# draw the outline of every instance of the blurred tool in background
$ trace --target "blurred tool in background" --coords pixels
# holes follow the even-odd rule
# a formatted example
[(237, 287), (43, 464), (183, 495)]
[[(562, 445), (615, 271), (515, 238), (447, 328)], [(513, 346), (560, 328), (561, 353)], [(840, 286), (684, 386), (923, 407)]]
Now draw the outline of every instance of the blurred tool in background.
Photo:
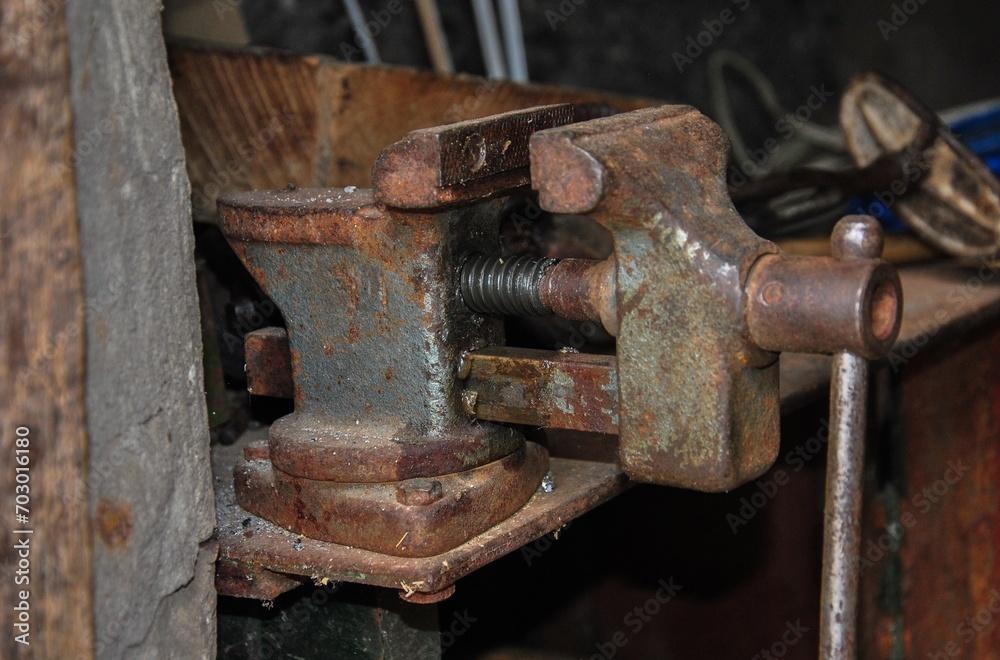
[[(828, 234), (833, 221), (845, 212), (868, 214), (880, 219), (887, 231), (898, 233), (911, 228), (931, 249), (924, 249), (912, 240), (889, 238), (887, 252), (897, 260), (919, 260), (941, 253), (965, 259), (995, 259), (1000, 248), (1000, 183), (995, 174), (1000, 158), (1000, 109), (995, 101), (948, 111), (948, 124), (897, 83), (871, 72), (855, 75), (841, 98), (840, 131), (810, 122), (812, 103), (791, 113), (783, 109), (769, 80), (751, 62), (733, 52), (721, 51), (711, 57), (710, 72), (714, 111), (733, 142), (733, 163), (729, 171), (731, 196), (755, 231), (770, 238)], [(768, 139), (762, 149), (748, 149), (733, 115), (724, 74), (728, 68), (750, 85), (758, 100), (775, 122), (777, 137)], [(812, 253), (825, 249), (825, 238), (812, 245), (806, 238), (784, 246)]]
[(430, 59), (435, 72), (444, 75), (453, 74), (455, 70), (436, 0), (415, 0), (422, 31), (426, 42)]
[(368, 31), (364, 15), (357, 0), (344, 0), (344, 6), (354, 30), (364, 52), (366, 60), (370, 63), (377, 64), (381, 61), (373, 36)]

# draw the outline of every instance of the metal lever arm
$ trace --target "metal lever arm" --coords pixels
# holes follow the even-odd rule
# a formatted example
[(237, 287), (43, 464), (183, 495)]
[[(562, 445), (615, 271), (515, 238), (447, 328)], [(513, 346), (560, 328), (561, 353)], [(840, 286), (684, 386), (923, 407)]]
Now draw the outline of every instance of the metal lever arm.
[[(824, 522), (823, 573), (820, 628), (820, 657), (826, 660), (848, 660), (856, 657), (856, 635), (861, 523), (861, 498), (867, 414), (869, 364), (866, 357), (850, 351), (841, 351), (834, 355), (831, 378), (830, 413), (830, 440), (828, 449)], [(832, 237), (833, 255), (844, 262), (879, 259), (882, 251), (883, 237), (878, 221), (866, 216), (850, 216), (838, 222)], [(897, 300), (893, 298), (893, 317)]]

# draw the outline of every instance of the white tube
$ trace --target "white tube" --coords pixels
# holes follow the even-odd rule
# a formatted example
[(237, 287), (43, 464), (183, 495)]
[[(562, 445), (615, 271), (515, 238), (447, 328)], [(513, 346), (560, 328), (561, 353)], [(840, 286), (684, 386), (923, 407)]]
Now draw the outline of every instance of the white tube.
[(528, 82), (529, 78), (528, 73), (525, 48), (518, 0), (498, 0), (499, 14), (503, 35), (507, 58), (508, 69), (512, 80), (518, 82)]
[(506, 67), (494, 10), (490, 0), (472, 0), (473, 7), (487, 75), (490, 79), (507, 79)]
[(373, 38), (367, 31), (364, 16), (357, 0), (344, 0), (344, 5), (349, 17), (351, 23), (363, 50), (367, 61), (371, 63), (380, 63), (381, 60)]

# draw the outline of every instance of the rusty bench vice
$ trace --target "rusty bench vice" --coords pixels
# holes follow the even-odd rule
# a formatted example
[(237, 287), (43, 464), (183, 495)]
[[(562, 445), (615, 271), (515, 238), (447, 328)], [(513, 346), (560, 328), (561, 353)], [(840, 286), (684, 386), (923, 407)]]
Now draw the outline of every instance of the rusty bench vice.
[[(869, 217), (843, 219), (833, 237), (835, 258), (791, 257), (750, 231), (731, 204), (725, 177), (730, 147), (722, 129), (691, 107), (663, 106), (574, 124), (572, 106), (546, 106), (412, 133), (383, 152), (373, 170), (373, 190), (296, 190), (238, 193), (219, 200), (223, 228), (239, 257), (284, 314), (288, 335), (269, 330), (248, 340), (249, 382), (270, 383), (254, 393), (294, 396), (295, 412), (272, 425), (267, 445), (251, 448), (236, 469), (236, 498), (242, 508), (307, 537), (402, 558), (432, 557), (467, 542), (512, 514), (535, 494), (547, 470), (548, 454), (508, 423), (617, 433), (621, 466), (632, 480), (710, 491), (730, 490), (760, 475), (775, 461), (779, 441), (778, 352), (846, 353), (863, 360), (884, 356), (898, 333), (903, 295), (894, 269), (880, 258), (881, 232)], [(531, 187), (546, 211), (589, 216), (612, 232), (614, 253), (607, 261), (500, 258), (498, 221), (505, 196)], [(502, 314), (551, 314), (600, 322), (617, 340), (615, 356), (535, 351), (504, 346)], [(287, 342), (292, 381), (283, 383), (280, 365), (261, 376), (257, 343)]]

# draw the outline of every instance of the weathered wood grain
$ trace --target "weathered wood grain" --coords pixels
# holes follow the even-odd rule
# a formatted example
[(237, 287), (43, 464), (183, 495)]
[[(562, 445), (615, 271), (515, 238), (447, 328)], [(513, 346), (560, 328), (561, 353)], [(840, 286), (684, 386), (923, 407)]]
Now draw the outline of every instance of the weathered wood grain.
[[(69, 68), (63, 2), (54, 0), (10, 0), (0, 10), (0, 137), (3, 153), (0, 159), (0, 467), (0, 540), (3, 560), (0, 576), (0, 657), (89, 657), (92, 648), (90, 520), (86, 486), (87, 452), (84, 394), (84, 318), (86, 310), (74, 188)], [(30, 454), (28, 524), (15, 522), (15, 428), (29, 428)], [(14, 609), (23, 599), (28, 603), (30, 647), (15, 642)], [(19, 556), (13, 545), (26, 537), (30, 547), (28, 572), (17, 575)], [(31, 535), (12, 535), (13, 529), (34, 529)], [(15, 585), (15, 578), (26, 578), (30, 581)]]
[(215, 655), (214, 506), (210, 469), (208, 427), (203, 389), (202, 360), (188, 183), (178, 121), (160, 28), (160, 3), (153, 0), (98, 0), (69, 3), (67, 9), (77, 158), (75, 164), (87, 301), (87, 410), (90, 439), (90, 494), (94, 524), (94, 607), (96, 655), (101, 658), (203, 658)]
[(565, 102), (613, 105), (623, 111), (656, 104), (653, 100), (547, 86), (494, 81), (468, 76), (442, 76), (412, 69), (353, 65), (322, 57), (293, 55), (258, 49), (214, 49), (172, 45), (169, 54), (191, 184), (194, 213), (198, 220), (215, 221), (215, 200), (220, 192), (283, 187), (289, 183), (302, 187), (371, 186), (370, 171), (380, 151), (410, 131), (536, 105)]

